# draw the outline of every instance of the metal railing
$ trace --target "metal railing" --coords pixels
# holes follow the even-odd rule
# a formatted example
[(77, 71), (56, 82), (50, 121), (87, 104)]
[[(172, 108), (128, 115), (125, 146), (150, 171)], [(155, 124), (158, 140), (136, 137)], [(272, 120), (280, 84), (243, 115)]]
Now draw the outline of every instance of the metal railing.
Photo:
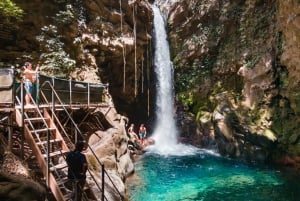
[(47, 82), (51, 83), (52, 88), (56, 91), (57, 97), (53, 95), (53, 90), (48, 86), (44, 86), (43, 89), (45, 96), (48, 100), (51, 99), (51, 102), (58, 102), (57, 96), (61, 98), (60, 99), (61, 103), (73, 105), (71, 104), (84, 104), (88, 106), (92, 103), (99, 103), (103, 102), (103, 99), (106, 93), (108, 93), (108, 84), (96, 83), (92, 83), (70, 80), (62, 79), (51, 77), (41, 74), (37, 74), (37, 84), (36, 82), (37, 87), (36, 96), (37, 102), (39, 102), (39, 97), (40, 83), (44, 83)]
[[(39, 93), (42, 97), (46, 104), (53, 105), (51, 106), (52, 110), (52, 116), (53, 114), (57, 122), (59, 122), (59, 121), (58, 117), (54, 114), (55, 108), (55, 101), (53, 101), (54, 99), (58, 103), (68, 117), (75, 129), (77, 134), (84, 140), (84, 136), (69, 112), (68, 112), (67, 108), (63, 103), (58, 94), (50, 82), (51, 81), (45, 81), (40, 87), (40, 93)], [(104, 165), (97, 156), (96, 154), (90, 145), (88, 145), (88, 148), (92, 154), (95, 158), (98, 164), (101, 166), (102, 170), (102, 189), (96, 180), (95, 179), (90, 170), (89, 169), (89, 173), (93, 179), (98, 189), (102, 190), (102, 200), (108, 200), (105, 196), (104, 183), (104, 175), (108, 178), (116, 192), (119, 196), (120, 200), (124, 200), (124, 197), (120, 192), (116, 186), (108, 173), (105, 169)], [(51, 98), (52, 101), (48, 101), (46, 94), (44, 93), (44, 89), (47, 85), (50, 90), (52, 95)], [(77, 142), (73, 142), (74, 145)]]
[[(71, 115), (68, 111), (66, 105), (79, 104), (86, 105), (89, 107), (91, 103), (101, 103), (103, 100), (103, 91), (107, 90), (108, 93), (108, 84), (94, 84), (69, 80), (58, 79), (53, 77), (42, 76), (38, 74), (35, 86), (36, 88), (35, 93), (30, 98), (33, 105), (41, 117), (42, 115), (38, 108), (41, 102), (43, 101), (51, 107), (52, 111), (52, 116), (55, 121), (59, 126), (64, 135), (71, 143), (75, 144), (77, 142), (72, 142), (63, 126), (60, 122), (59, 118), (55, 114), (55, 104), (60, 105), (60, 106), (68, 117), (75, 129), (77, 134), (81, 136), (84, 140), (84, 136), (73, 119)], [(109, 174), (105, 169), (104, 164), (100, 160), (90, 145), (87, 147), (95, 158), (97, 162), (101, 167), (102, 171), (102, 183), (101, 187), (89, 169), (88, 171), (92, 179), (97, 187), (102, 193), (101, 201), (108, 200), (105, 195), (105, 191), (104, 187), (105, 181), (105, 175), (111, 183), (116, 193), (120, 198), (123, 201), (124, 197), (117, 188)], [(22, 80), (20, 86), (13, 91), (13, 99), (16, 98), (17, 102), (21, 107), (22, 114), (24, 114), (24, 85)], [(64, 88), (65, 85), (61, 85), (60, 83), (68, 83), (68, 89)], [(47, 164), (47, 172), (49, 172), (49, 164)], [(23, 123), (22, 130), (24, 126), (24, 119), (22, 121)], [(62, 95), (63, 99), (60, 99)], [(53, 86), (57, 86), (56, 88)], [(45, 121), (45, 125), (47, 125)], [(44, 77), (41, 79), (39, 78)]]

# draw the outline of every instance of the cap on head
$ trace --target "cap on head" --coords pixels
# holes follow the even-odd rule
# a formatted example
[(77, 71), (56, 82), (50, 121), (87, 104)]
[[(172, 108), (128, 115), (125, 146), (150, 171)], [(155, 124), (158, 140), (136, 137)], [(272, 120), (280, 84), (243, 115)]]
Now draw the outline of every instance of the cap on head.
[(83, 150), (84, 146), (84, 142), (82, 141), (77, 141), (75, 145), (75, 149), (81, 151)]

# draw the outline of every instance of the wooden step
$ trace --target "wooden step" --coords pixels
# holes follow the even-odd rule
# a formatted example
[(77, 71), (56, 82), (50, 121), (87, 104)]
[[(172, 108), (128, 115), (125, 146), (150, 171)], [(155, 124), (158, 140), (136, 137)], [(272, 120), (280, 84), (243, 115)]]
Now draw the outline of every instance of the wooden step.
[[(24, 109), (41, 108), (39, 109), (45, 108), (49, 108), (50, 106), (46, 104), (40, 105), (34, 105), (30, 104), (32, 105), (24, 105)], [(15, 109), (20, 109), (23, 107), (20, 105), (15, 105)]]
[(31, 133), (37, 133), (48, 132), (48, 130), (51, 132), (57, 129), (55, 128), (44, 128), (42, 129), (36, 129), (31, 131)]
[[(63, 141), (60, 139), (51, 139), (50, 141), (49, 139), (49, 143), (52, 143), (50, 144), (55, 143), (60, 143)], [(48, 143), (47, 142), (45, 139), (45, 141), (37, 142), (36, 143), (37, 145), (41, 145), (42, 146)]]
[(50, 168), (50, 171), (60, 170), (68, 167), (67, 163), (60, 163)]
[[(57, 150), (59, 151), (51, 152), (50, 154), (50, 158), (58, 156), (62, 156), (60, 155), (68, 153), (67, 151), (63, 150)], [(47, 156), (47, 154), (43, 154), (43, 157), (46, 158)]]
[(63, 184), (64, 184), (70, 180), (66, 177), (64, 177), (60, 179), (58, 178), (57, 177), (57, 182), (56, 180), (58, 186), (62, 185)]
[(73, 193), (74, 192), (70, 191), (68, 193), (64, 195), (65, 200), (67, 201), (72, 200)]
[(34, 123), (39, 122), (43, 122), (44, 119), (48, 125), (49, 121), (50, 123), (50, 118), (46, 118), (36, 117), (32, 117), (34, 118), (30, 118), (23, 120), (26, 122), (30, 122)]

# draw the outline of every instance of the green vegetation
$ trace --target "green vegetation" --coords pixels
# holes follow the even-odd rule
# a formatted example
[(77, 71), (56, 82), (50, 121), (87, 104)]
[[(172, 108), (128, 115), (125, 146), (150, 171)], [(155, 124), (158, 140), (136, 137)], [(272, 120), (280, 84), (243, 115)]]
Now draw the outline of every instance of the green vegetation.
[(42, 33), (41, 35), (37, 37), (37, 39), (40, 43), (44, 53), (41, 56), (40, 60), (43, 61), (42, 70), (48, 74), (51, 75), (58, 77), (62, 77), (66, 78), (75, 67), (76, 61), (70, 58), (69, 54), (66, 53), (64, 49), (64, 44), (61, 40), (61, 36), (57, 34), (57, 27), (53, 25), (48, 25), (50, 26), (44, 26), (42, 29)]
[(24, 13), (24, 11), (13, 2), (10, 0), (1, 0), (0, 3), (0, 25), (6, 27), (8, 26), (12, 28), (17, 28), (18, 26), (18, 22), (22, 21)]
[(70, 5), (66, 5), (66, 10), (64, 11), (59, 11), (59, 12), (54, 19), (58, 24), (66, 25), (67, 24), (72, 24), (70, 23), (74, 22), (75, 16), (73, 7)]
[(247, 57), (245, 59), (246, 63), (246, 67), (249, 68), (253, 68), (258, 62), (259, 61), (259, 57), (255, 55), (247, 55)]

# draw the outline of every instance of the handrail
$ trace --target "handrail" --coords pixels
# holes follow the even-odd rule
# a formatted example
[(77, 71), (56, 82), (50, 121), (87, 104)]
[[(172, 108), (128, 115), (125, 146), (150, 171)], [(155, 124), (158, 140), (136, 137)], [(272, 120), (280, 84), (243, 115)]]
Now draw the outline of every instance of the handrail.
[[(102, 101), (102, 97), (100, 96), (93, 96), (94, 93), (102, 92), (102, 88), (108, 91), (108, 88), (109, 84), (97, 83), (91, 83), (80, 81), (69, 80), (52, 77), (47, 76), (43, 74), (38, 74), (37, 83), (42, 82), (51, 81), (53, 87), (58, 94), (63, 94), (62, 98), (64, 99), (62, 102), (69, 104), (81, 102), (83, 98), (85, 103), (89, 106), (91, 102), (98, 102)], [(44, 90), (48, 90), (50, 89), (46, 89)]]
[[(40, 87), (40, 92), (43, 97), (48, 104), (49, 102), (46, 98), (45, 94), (43, 92), (43, 87), (45, 87), (47, 83), (51, 89), (52, 95), (52, 96), (55, 95), (55, 97), (58, 101), (61, 105), (63, 109), (66, 113), (72, 124), (81, 137), (84, 139), (84, 137), (82, 133), (78, 127), (76, 123), (73, 119), (64, 105), (61, 100), (53, 86), (49, 81), (45, 81)], [(124, 200), (124, 198), (122, 194), (121, 194), (116, 186), (109, 175), (105, 168), (102, 168), (102, 172), (103, 170), (104, 172), (109, 179), (114, 188), (122, 200)], [(90, 145), (88, 145), (88, 147), (92, 154), (94, 156), (101, 167), (104, 167), (104, 165), (97, 156), (96, 154)], [(93, 181), (97, 184), (98, 187), (98, 185), (97, 181)], [(103, 191), (102, 189), (104, 197), (104, 188)], [(53, 99), (54, 97), (52, 97), (52, 101)], [(102, 188), (97, 188), (100, 189)], [(54, 104), (53, 102), (52, 104)]]
[[(72, 141), (69, 137), (64, 127), (61, 123), (59, 119), (55, 113), (52, 114), (56, 121), (56, 123), (58, 123), (60, 128), (64, 134), (64, 136), (68, 138), (68, 141), (72, 143)], [(96, 181), (95, 177), (91, 174), (90, 170), (88, 170), (90, 175), (92, 178), (92, 179), (95, 183), (97, 187), (97, 188), (101, 190), (101, 188), (97, 182)], [(46, 102), (47, 100), (47, 98), (46, 100), (44, 94), (41, 90), (41, 94), (45, 100)], [(66, 160), (66, 158), (67, 157), (63, 156), (64, 160)], [(106, 196), (105, 199), (107, 200)], [(46, 103), (49, 104), (49, 102)]]
[[(47, 138), (47, 148), (43, 146), (42, 147), (43, 151), (47, 154), (47, 158), (49, 158), (49, 156), (50, 152), (47, 150), (51, 150), (49, 148), (50, 143), (49, 142), (49, 129), (50, 129), (47, 123), (44, 118), (41, 118), (42, 121), (44, 126), (48, 129)], [(21, 106), (22, 120), (22, 125), (24, 125), (24, 119), (23, 114), (27, 120), (29, 117), (25, 111), (24, 113), (24, 105), (23, 98), (20, 100), (18, 96), (16, 96), (16, 100), (19, 105)], [(31, 101), (33, 106), (32, 109), (33, 109), (37, 112), (39, 117), (43, 117), (43, 116), (39, 108), (34, 99), (30, 95), (30, 99)], [(49, 168), (50, 162), (51, 161), (47, 160), (46, 165), (46, 183), (48, 187), (49, 185)], [(16, 91), (22, 90), (21, 91), (21, 97), (23, 97), (24, 90), (25, 88), (26, 93), (28, 93), (27, 89), (23, 86), (23, 81), (22, 81), (20, 86)], [(100, 185), (97, 182), (95, 178), (91, 173), (90, 170), (88, 170), (90, 175), (98, 188), (101, 191)], [(38, 136), (38, 135), (31, 121), (28, 121), (28, 123), (30, 127), (33, 131), (36, 136)], [(62, 157), (63, 155), (64, 160), (66, 159), (65, 157), (60, 150)], [(68, 137), (68, 135), (66, 135), (66, 131), (63, 129), (64, 134)], [(59, 123), (60, 122), (58, 119), (56, 115), (55, 114), (56, 121), (57, 119)], [(84, 193), (83, 196), (87, 197), (86, 193)], [(38, 141), (41, 142), (40, 138), (38, 138)], [(60, 125), (62, 129), (64, 127)], [(104, 196), (106, 200), (108, 199)]]
[[(23, 81), (21, 81), (20, 89), (19, 87), (17, 90), (21, 90), (21, 95), (22, 99), (20, 100), (18, 96), (15, 97), (16, 100), (19, 105), (21, 105), (22, 121), (22, 129), (24, 129), (24, 117), (25, 115), (26, 119), (29, 119), (29, 117), (25, 111), (24, 113), (24, 103), (23, 98), (24, 90), (25, 88), (26, 93), (29, 93), (23, 83)], [(46, 147), (42, 146), (43, 151), (47, 154), (47, 158), (49, 158), (49, 153), (50, 155), (49, 149), (50, 151), (49, 144), (49, 130), (50, 128), (44, 118), (41, 118), (42, 121), (44, 126), (48, 129), (47, 136), (47, 146), (49, 147), (45, 148)], [(32, 96), (30, 96), (30, 99), (33, 104), (33, 109), (35, 109), (38, 114), (39, 117), (43, 117), (43, 116), (38, 106)], [(47, 160), (46, 167), (46, 181), (47, 187), (49, 184), (49, 164), (50, 166), (49, 160)], [(31, 121), (28, 122), (28, 123), (30, 127), (33, 131), (36, 136), (38, 136), (38, 135)], [(41, 142), (40, 138), (38, 138), (39, 142)]]

